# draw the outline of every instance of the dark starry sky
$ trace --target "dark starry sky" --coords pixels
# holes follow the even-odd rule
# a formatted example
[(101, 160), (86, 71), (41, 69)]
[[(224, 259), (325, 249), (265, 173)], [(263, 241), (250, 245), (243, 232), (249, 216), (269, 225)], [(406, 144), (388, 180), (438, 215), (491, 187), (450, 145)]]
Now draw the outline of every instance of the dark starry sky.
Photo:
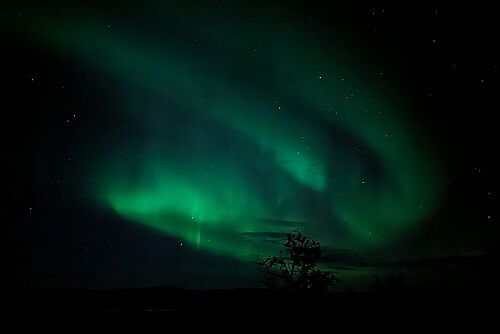
[[(258, 284), (255, 268), (247, 261), (225, 255), (226, 250), (202, 251), (193, 246), (179, 247), (185, 234), (171, 235), (150, 228), (151, 220), (139, 225), (133, 215), (121, 215), (89, 201), (80, 177), (97, 166), (95, 161), (82, 163), (83, 157), (106, 154), (110, 148), (96, 149), (100, 142), (86, 139), (99, 137), (105, 143), (130, 135), (129, 143), (122, 154), (140, 149), (146, 135), (134, 130), (132, 124), (115, 115), (128, 111), (119, 101), (154, 111), (158, 103), (158, 93), (148, 88), (131, 91), (104, 74), (98, 63), (89, 65), (46, 41), (40, 46), (11, 26), (14, 20), (26, 17), (36, 20), (35, 9), (28, 1), (2, 4), (1, 24), (3, 79), (3, 116), (5, 184), (4, 255), (6, 285), (17, 287), (108, 287), (171, 285), (198, 288), (253, 287)], [(358, 4), (288, 1), (269, 5), (264, 2), (203, 5), (186, 4), (178, 7), (180, 16), (186, 21), (203, 16), (201, 7), (211, 8), (206, 20), (219, 23), (221, 29), (228, 25), (244, 31), (246, 22), (228, 19), (231, 8), (249, 8), (248, 20), (262, 16), (271, 21), (291, 17), (298, 31), (312, 31), (316, 41), (326, 44), (339, 39), (343, 48), (349, 51), (348, 64), (361, 73), (373, 72), (375, 77), (366, 79), (368, 85), (385, 92), (404, 92), (396, 98), (413, 107), (404, 114), (404, 121), (411, 125), (414, 142), (433, 146), (443, 167), (444, 196), (440, 203), (414, 233), (404, 233), (395, 238), (387, 238), (371, 252), (361, 245), (356, 253), (345, 252), (345, 244), (337, 248), (335, 238), (325, 240), (326, 248), (345, 265), (457, 255), (478, 255), (496, 253), (498, 229), (498, 169), (496, 144), (498, 140), (496, 114), (499, 109), (499, 36), (492, 5), (480, 2), (468, 3), (377, 2)], [(103, 32), (125, 25), (140, 37), (146, 30), (162, 36), (147, 19), (156, 2), (134, 5), (127, 2), (89, 2), (82, 6)], [(61, 8), (78, 8), (53, 2), (45, 2), (41, 7), (56, 12)], [(263, 37), (254, 39), (257, 51), (266, 47)], [(201, 59), (210, 59), (211, 45), (197, 56)], [(226, 138), (221, 135), (210, 142), (217, 147)], [(349, 234), (339, 227), (333, 230), (344, 236)], [(57, 30), (58, 21), (53, 21), (51, 29)], [(222, 48), (213, 50), (227, 57)], [(344, 139), (351, 145), (356, 143), (352, 138)], [(220, 123), (214, 122), (205, 127), (216, 127)], [(244, 82), (240, 77), (232, 82)]]

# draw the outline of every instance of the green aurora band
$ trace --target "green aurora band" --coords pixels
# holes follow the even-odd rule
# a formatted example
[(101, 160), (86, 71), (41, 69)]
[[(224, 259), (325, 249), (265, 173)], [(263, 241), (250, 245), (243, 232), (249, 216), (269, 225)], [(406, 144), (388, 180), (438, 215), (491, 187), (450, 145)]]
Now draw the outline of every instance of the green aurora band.
[[(126, 219), (149, 226), (206, 250), (243, 259), (256, 254), (274, 252), (277, 244), (268, 241), (293, 227), (299, 227), (322, 242), (323, 247), (366, 249), (380, 247), (415, 229), (435, 211), (443, 194), (443, 174), (429, 139), (423, 137), (405, 120), (403, 111), (409, 108), (390, 96), (395, 92), (376, 87), (349, 66), (349, 54), (339, 46), (327, 48), (303, 27), (295, 23), (292, 16), (272, 10), (266, 15), (246, 7), (221, 12), (221, 8), (202, 8), (174, 2), (150, 10), (146, 19), (131, 26), (132, 18), (114, 18), (110, 29), (106, 28), (107, 21), (88, 8), (59, 10), (39, 8), (7, 22), (7, 29), (54, 55), (88, 67), (89, 71), (106, 76), (113, 85), (130, 92), (140, 92), (153, 97), (151, 103), (127, 98), (118, 116), (133, 126), (126, 133), (102, 142), (101, 149), (87, 157), (88, 171), (82, 178), (84, 188), (97, 203), (110, 208)], [(214, 12), (225, 18), (224, 25), (214, 18)]]

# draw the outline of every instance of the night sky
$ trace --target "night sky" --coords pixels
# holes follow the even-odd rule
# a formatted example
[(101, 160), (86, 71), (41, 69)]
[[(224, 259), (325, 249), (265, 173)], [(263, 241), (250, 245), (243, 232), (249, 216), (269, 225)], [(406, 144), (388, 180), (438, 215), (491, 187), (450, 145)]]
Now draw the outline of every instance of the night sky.
[(3, 222), (5, 285), (20, 288), (78, 287), (105, 288), (169, 285), (200, 289), (260, 286), (255, 256), (277, 254), (285, 233), (295, 227), (321, 242), (325, 269), (337, 269), (342, 280), (359, 279), (394, 263), (452, 256), (490, 256), (497, 253), (498, 218), (497, 123), (494, 118), (499, 109), (500, 40), (492, 7), (476, 2), (470, 4), (406, 2), (402, 5), (389, 2), (362, 3), (299, 1), (116, 1), (26, 2), (18, 1), (1, 5), (3, 96), (5, 214)]

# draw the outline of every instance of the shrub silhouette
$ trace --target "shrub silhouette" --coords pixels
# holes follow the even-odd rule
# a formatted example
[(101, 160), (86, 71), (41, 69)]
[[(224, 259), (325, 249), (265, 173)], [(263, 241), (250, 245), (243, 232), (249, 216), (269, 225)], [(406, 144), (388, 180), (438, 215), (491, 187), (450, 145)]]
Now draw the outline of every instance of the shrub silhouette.
[(340, 282), (335, 273), (322, 271), (317, 266), (317, 261), (319, 261), (321, 256), (321, 250), (319, 242), (303, 235), (297, 228), (286, 233), (286, 241), (283, 245), (287, 252), (280, 251), (280, 256), (266, 257), (265, 258), (259, 257), (256, 262), (258, 265), (262, 266), (265, 277), (264, 283), (272, 288), (283, 286), (288, 289), (302, 291), (327, 291), (328, 287), (336, 284)]

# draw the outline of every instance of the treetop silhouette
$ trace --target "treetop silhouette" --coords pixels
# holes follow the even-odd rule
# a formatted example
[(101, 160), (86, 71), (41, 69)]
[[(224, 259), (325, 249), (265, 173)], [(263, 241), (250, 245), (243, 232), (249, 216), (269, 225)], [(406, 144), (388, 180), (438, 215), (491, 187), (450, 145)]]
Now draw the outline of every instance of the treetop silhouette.
[(264, 283), (272, 288), (285, 287), (286, 289), (302, 291), (327, 291), (328, 287), (341, 282), (335, 273), (323, 271), (316, 266), (321, 257), (321, 252), (320, 243), (301, 233), (297, 228), (286, 233), (286, 241), (283, 245), (286, 249), (280, 251), (280, 256), (259, 257), (256, 262), (258, 265), (262, 266), (265, 277)]

